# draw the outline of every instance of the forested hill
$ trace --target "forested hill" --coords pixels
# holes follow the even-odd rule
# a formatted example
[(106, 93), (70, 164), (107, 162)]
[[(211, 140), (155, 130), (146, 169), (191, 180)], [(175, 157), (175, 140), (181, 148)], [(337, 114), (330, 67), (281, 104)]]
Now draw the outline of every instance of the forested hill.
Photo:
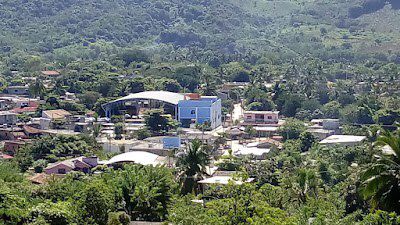
[(396, 41), (400, 36), (398, 21), (400, 21), (399, 3), (395, 0), (334, 0), (227, 0), (112, 0), (3, 0), (0, 4), (0, 25), (1, 29), (0, 44), (3, 52), (26, 49), (34, 52), (45, 53), (76, 44), (80, 45), (101, 40), (109, 41), (118, 46), (151, 46), (163, 44), (170, 44), (176, 47), (195, 47), (201, 49), (210, 49), (229, 54), (238, 52), (259, 50), (282, 49), (302, 54), (306, 50), (325, 48), (344, 49), (352, 48), (368, 52), (376, 52), (389, 53), (400, 50), (400, 46)]
[(224, 48), (229, 52), (231, 47), (224, 44), (230, 37), (232, 42), (245, 37), (256, 37), (261, 35), (261, 30), (255, 28), (267, 26), (269, 20), (265, 17), (251, 15), (228, 1), (222, 0), (201, 1), (197, 0), (148, 1), (142, 0), (68, 0), (64, 1), (54, 0), (9, 0), (1, 5), (1, 26), (6, 35), (2, 41), (2, 44), (22, 46), (27, 43), (32, 44), (37, 43), (37, 50), (45, 52), (71, 44), (99, 39), (111, 41), (120, 46), (139, 42), (152, 43), (170, 43), (177, 46), (197, 46), (203, 48), (207, 45), (211, 47)]

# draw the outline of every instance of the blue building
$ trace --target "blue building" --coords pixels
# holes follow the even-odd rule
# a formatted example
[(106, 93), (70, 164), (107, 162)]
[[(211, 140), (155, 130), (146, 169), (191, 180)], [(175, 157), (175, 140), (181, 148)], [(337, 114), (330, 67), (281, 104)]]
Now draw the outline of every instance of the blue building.
[(102, 105), (106, 117), (111, 118), (112, 115), (138, 115), (140, 112), (139, 108), (163, 108), (166, 114), (170, 114), (182, 124), (182, 127), (190, 127), (196, 124), (196, 123), (201, 124), (208, 122), (212, 129), (222, 125), (221, 104), (221, 100), (215, 96), (201, 96), (198, 94), (190, 94), (176, 93), (164, 91), (146, 91), (133, 94), (120, 98)]
[(222, 125), (221, 107), (221, 101), (218, 97), (214, 96), (202, 96), (195, 94), (189, 94), (191, 95), (186, 95), (184, 100), (180, 100), (178, 103), (178, 119), (182, 126), (187, 128), (192, 126), (197, 123), (198, 124), (203, 124), (207, 121), (212, 129)]

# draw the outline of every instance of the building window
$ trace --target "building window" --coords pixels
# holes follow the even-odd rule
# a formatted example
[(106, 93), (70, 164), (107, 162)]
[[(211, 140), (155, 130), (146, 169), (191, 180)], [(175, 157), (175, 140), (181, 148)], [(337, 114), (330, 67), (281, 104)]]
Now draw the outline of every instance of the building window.
[(66, 172), (65, 168), (62, 168), (58, 169), (58, 174), (66, 174)]
[(256, 121), (264, 121), (264, 115), (262, 115), (256, 114), (255, 117)]
[(252, 116), (247, 116), (247, 119), (252, 119)]
[(196, 113), (196, 111), (195, 110), (191, 110), (191, 115), (195, 115)]
[(272, 119), (272, 116), (270, 116), (266, 117), (270, 120)]

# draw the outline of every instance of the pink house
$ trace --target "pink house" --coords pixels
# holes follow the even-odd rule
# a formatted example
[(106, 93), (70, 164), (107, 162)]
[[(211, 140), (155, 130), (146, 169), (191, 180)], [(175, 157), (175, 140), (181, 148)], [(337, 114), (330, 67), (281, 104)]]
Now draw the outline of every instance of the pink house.
[(98, 158), (96, 157), (80, 157), (72, 159), (71, 159), (52, 164), (51, 164), (43, 170), (47, 174), (66, 174), (72, 171), (80, 171), (86, 173), (90, 173), (91, 168), (92, 168), (98, 165)]
[(245, 111), (244, 114), (244, 125), (259, 125), (272, 124), (277, 125), (279, 121), (279, 111)]

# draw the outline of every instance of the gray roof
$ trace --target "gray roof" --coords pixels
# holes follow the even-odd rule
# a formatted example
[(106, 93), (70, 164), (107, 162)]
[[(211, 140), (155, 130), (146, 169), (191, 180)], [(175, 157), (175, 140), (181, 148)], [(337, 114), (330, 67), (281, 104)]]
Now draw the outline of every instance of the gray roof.
[(366, 136), (362, 136), (344, 135), (334, 135), (330, 136), (321, 141), (320, 144), (338, 144), (353, 143), (357, 143), (361, 142), (366, 139)]
[(177, 105), (180, 100), (184, 100), (184, 95), (180, 93), (177, 93), (165, 91), (147, 91), (143, 92), (130, 94), (129, 95), (110, 102), (111, 103), (122, 101), (136, 100), (145, 99), (156, 100), (168, 103), (175, 105)]

